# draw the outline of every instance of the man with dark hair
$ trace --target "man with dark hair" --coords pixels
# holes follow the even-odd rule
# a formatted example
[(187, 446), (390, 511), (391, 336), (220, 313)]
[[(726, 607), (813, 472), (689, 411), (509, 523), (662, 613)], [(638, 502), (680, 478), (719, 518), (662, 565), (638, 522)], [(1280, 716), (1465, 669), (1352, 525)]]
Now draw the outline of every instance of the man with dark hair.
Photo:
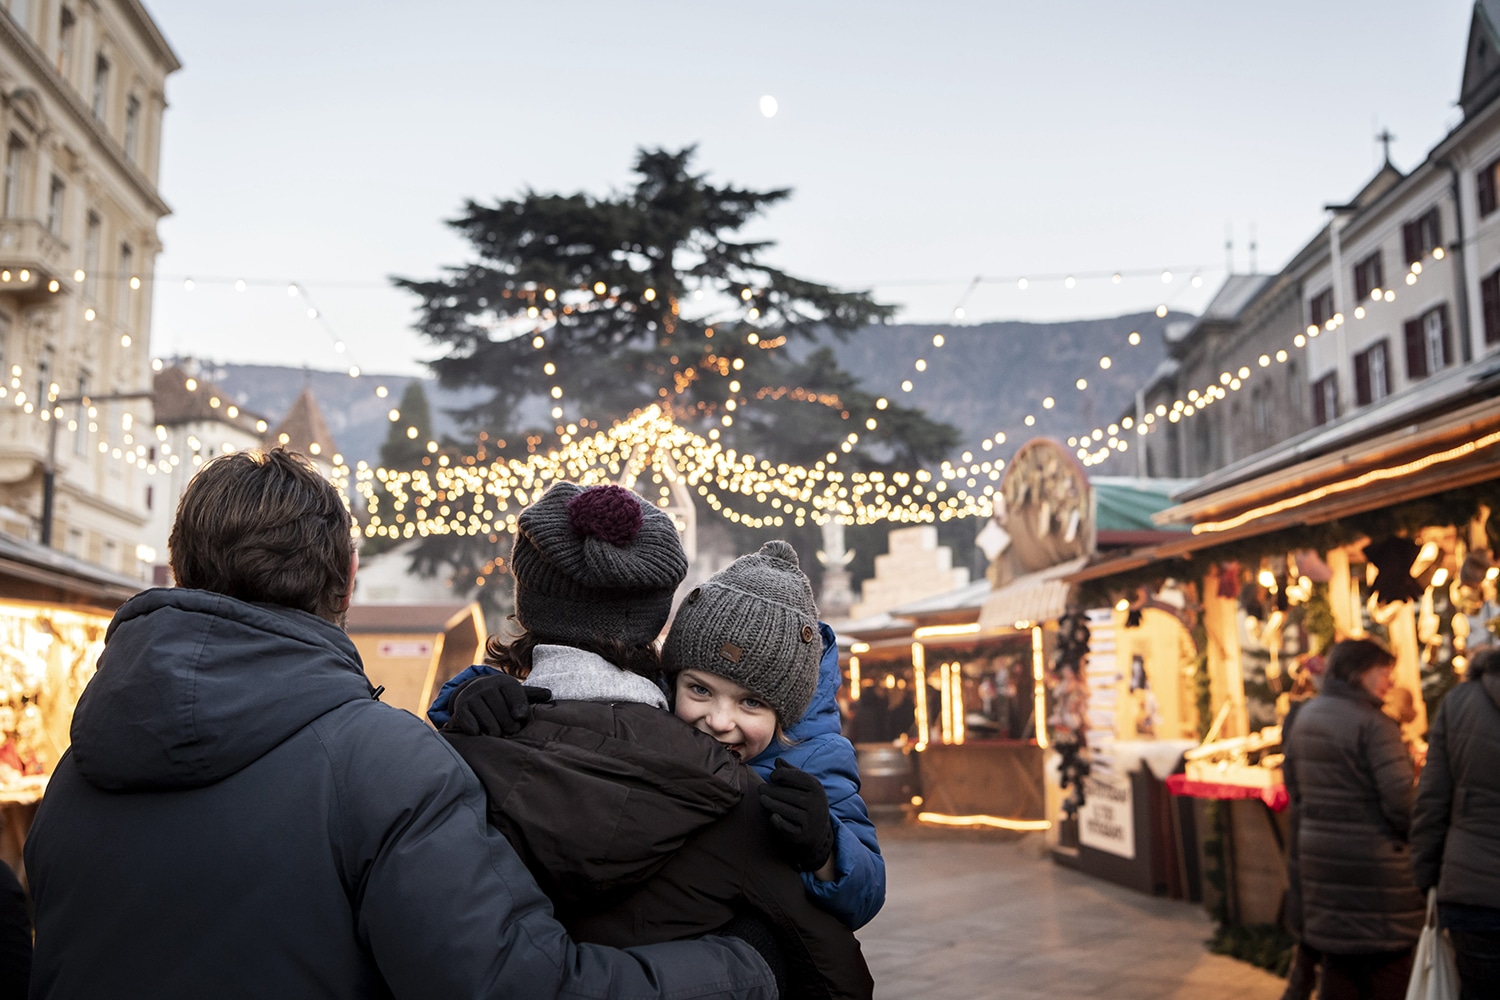
[(97, 675), (80, 698), (72, 729), (73, 746), (58, 764), (26, 844), (26, 866), (35, 898), (36, 938), (32, 997), (710, 997), (774, 998), (773, 977), (765, 962), (746, 941), (720, 937), (622, 951), (572, 943), (552, 916), (550, 905), (503, 836), (487, 825), (484, 792), (445, 740), (412, 716), (378, 703), (340, 621), (350, 601), (356, 564), (349, 513), (337, 491), (298, 456), (275, 450), (225, 455), (206, 464), (182, 496), (169, 546), (178, 588), (143, 591), (120, 608), (109, 628)]

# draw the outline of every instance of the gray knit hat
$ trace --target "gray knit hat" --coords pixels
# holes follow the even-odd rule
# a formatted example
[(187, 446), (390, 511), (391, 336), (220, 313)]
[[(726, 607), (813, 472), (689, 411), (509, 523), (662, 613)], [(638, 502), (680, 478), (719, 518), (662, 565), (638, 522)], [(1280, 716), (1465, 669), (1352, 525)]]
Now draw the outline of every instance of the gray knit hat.
[(520, 515), (510, 565), (515, 578), (516, 618), (527, 631), (547, 639), (567, 641), (619, 640), (630, 646), (653, 642), (669, 618), (674, 591), (686, 574), (687, 558), (672, 518), (638, 495), (617, 485), (584, 487), (572, 482), (558, 482)]
[(758, 552), (739, 558), (687, 595), (678, 611), (663, 646), (663, 662), (672, 677), (684, 669), (695, 669), (721, 676), (752, 692), (773, 708), (783, 729), (791, 726), (805, 714), (816, 689), (822, 649), (817, 612), (809, 579), (801, 570), (795, 550), (784, 540), (766, 542)]

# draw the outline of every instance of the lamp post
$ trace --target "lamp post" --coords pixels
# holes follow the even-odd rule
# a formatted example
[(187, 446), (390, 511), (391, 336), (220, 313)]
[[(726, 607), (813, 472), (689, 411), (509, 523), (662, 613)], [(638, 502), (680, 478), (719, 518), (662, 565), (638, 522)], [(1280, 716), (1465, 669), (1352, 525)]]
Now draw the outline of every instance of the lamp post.
[(56, 410), (62, 406), (74, 404), (92, 405), (93, 403), (148, 399), (153, 397), (155, 393), (148, 391), (62, 397), (50, 400), (47, 405), (53, 409), (50, 421), (47, 454), (43, 469), (43, 489), (40, 531), (40, 542), (45, 547), (51, 547), (56, 487), (56, 454), (59, 417)]

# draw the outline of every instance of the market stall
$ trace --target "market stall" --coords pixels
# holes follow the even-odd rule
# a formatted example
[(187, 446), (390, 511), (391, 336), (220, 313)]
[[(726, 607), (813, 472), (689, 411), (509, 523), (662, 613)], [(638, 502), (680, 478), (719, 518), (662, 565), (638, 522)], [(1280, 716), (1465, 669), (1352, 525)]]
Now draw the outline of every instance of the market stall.
[(56, 551), (0, 533), (0, 858), (25, 879), (21, 864), (22, 846), (53, 768), (69, 745), (71, 720), (78, 699), (92, 675), (114, 610), (143, 586), (141, 582), (113, 574)]
[(1424, 415), (1413, 411), (1400, 427), (1356, 439), (1339, 437), (1337, 449), (1320, 451), (1316, 437), (1228, 468), (1181, 492), (1158, 520), (1190, 528), (1180, 537), (1096, 560), (1070, 579), (1095, 600), (1131, 603), (1171, 581), (1179, 581), (1200, 621), (1199, 716), (1204, 745), (1188, 753), (1183, 774), (1168, 779), (1172, 793), (1193, 805), (1203, 822), (1198, 841), (1204, 864), (1224, 890), (1205, 899), (1226, 924), (1275, 924), (1285, 890), (1286, 796), (1280, 772), (1280, 723), (1294, 701), (1317, 694), (1325, 650), (1337, 639), (1372, 636), (1388, 644), (1397, 657), (1396, 687), (1385, 705), (1419, 758), (1428, 720), (1445, 692), (1460, 679), (1473, 650), (1497, 641), (1495, 545), (1500, 538), (1500, 410), (1490, 402)]
[(381, 688), (382, 702), (406, 710), (425, 720), (428, 706), (444, 682), (480, 659), (487, 634), (478, 603), (453, 602), (442, 604), (374, 604), (350, 606), (345, 626), (358, 651), (371, 684)]
[[(986, 579), (949, 594), (899, 606), (878, 622), (853, 623), (850, 665), (852, 688), (877, 699), (875, 712), (856, 709), (854, 729), (869, 736), (868, 717), (905, 718), (905, 745), (920, 784), (918, 818), (927, 823), (1043, 831), (1071, 857), (1080, 854), (1071, 799), (1080, 780), (1101, 782), (1094, 809), (1097, 814), (1114, 787), (1107, 754), (1094, 779), (1082, 779), (1078, 765), (1095, 741), (1150, 744), (1154, 752), (1121, 750), (1135, 760), (1160, 757), (1168, 741), (1181, 739), (1193, 699), (1183, 684), (1182, 637), (1158, 628), (1154, 618), (1115, 654), (1094, 657), (1091, 667), (1068, 651), (1077, 597), (1068, 579), (1100, 548), (1166, 537), (1149, 520), (1164, 505), (1170, 484), (1120, 479), (1092, 485), (1074, 456), (1054, 442), (1038, 439), (1019, 449), (996, 495), (994, 516), (977, 537), (989, 560)], [(1097, 735), (1084, 732), (1101, 712), (1108, 717)], [(1144, 846), (1153, 840), (1145, 826), (1137, 839), (1133, 820), (1129, 834)], [(1136, 713), (1118, 723), (1116, 707), (1132, 706)], [(1133, 764), (1118, 780), (1129, 784)], [(1129, 738), (1117, 740), (1120, 724)]]

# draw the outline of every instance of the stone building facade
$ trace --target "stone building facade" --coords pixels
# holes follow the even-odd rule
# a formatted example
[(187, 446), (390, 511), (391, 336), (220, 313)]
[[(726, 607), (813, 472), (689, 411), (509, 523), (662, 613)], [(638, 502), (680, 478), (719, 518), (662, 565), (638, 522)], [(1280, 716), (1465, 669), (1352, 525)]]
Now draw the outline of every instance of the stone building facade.
[[(3, 0), (0, 6), (0, 346), (0, 506), (7, 512), (0, 529), (41, 541), (114, 571), (142, 577), (150, 572), (142, 537), (149, 515), (156, 461), (149, 340), (154, 262), (160, 249), (156, 224), (169, 210), (158, 191), (165, 80), (181, 63), (139, 0)], [(55, 470), (51, 518), (45, 516), (47, 469)]]
[(1138, 454), (1115, 456), (1107, 470), (1132, 466), (1140, 474), (1185, 478), (1215, 477), (1272, 452), (1326, 449), (1342, 436), (1356, 438), (1434, 407), (1451, 407), (1464, 397), (1478, 372), (1500, 362), (1500, 17), (1500, 0), (1480, 0), (1474, 7), (1459, 97), (1464, 119), (1408, 173), (1387, 161), (1352, 199), (1327, 206), (1323, 228), (1275, 275), (1230, 275), (1202, 317), (1169, 342), (1170, 360), (1143, 390), (1131, 417)]

